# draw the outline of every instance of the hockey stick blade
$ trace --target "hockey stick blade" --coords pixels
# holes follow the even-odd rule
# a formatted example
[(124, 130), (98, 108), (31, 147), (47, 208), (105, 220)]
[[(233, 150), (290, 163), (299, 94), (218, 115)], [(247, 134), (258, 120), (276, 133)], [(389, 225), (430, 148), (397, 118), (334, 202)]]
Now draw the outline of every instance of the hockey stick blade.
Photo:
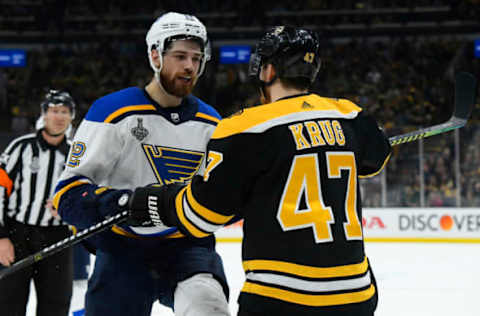
[(34, 264), (35, 263), (48, 257), (66, 248), (70, 247), (91, 236), (105, 230), (110, 227), (123, 221), (129, 217), (129, 211), (125, 211), (108, 218), (103, 221), (81, 231), (76, 234), (66, 238), (39, 251), (25, 258), (20, 260), (9, 267), (0, 270), (0, 281), (7, 276)]
[(389, 141), (392, 146), (414, 141), (450, 131), (465, 126), (472, 111), (475, 104), (477, 85), (476, 79), (472, 74), (465, 72), (459, 72), (455, 78), (455, 102), (453, 114), (451, 118), (447, 122), (418, 130), (416, 131), (396, 136), (389, 137)]
[(476, 101), (477, 84), (476, 79), (472, 74), (465, 72), (461, 72), (456, 75), (455, 80), (455, 107), (453, 117), (460, 119), (468, 120), (470, 116)]

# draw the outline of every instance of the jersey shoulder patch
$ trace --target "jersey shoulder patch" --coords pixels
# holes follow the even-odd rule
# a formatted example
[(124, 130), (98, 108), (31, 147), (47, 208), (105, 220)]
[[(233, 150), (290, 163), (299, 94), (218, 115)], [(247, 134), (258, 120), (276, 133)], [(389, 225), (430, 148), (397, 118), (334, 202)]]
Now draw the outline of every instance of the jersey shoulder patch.
[(114, 123), (117, 122), (126, 116), (136, 113), (156, 112), (156, 108), (145, 96), (142, 90), (137, 87), (132, 87), (111, 93), (98, 99), (94, 102), (85, 116), (85, 120), (96, 122)]

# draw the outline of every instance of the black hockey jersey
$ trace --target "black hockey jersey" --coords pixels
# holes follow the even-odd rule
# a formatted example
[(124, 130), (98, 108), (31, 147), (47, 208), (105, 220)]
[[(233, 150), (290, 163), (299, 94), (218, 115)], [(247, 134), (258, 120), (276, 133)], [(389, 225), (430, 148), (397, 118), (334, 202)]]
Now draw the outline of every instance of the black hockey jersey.
[(377, 293), (373, 275), (364, 251), (361, 200), (358, 178), (375, 175), (382, 170), (390, 154), (390, 146), (388, 140), (372, 118), (362, 113), (360, 108), (348, 100), (325, 98), (312, 93), (283, 99), (273, 103), (247, 109), (219, 123), (208, 145), (208, 164), (204, 176), (195, 176), (192, 182), (175, 195), (175, 210), (171, 215), (181, 231), (195, 237), (203, 237), (213, 233), (236, 215), (244, 218), (242, 256), (246, 279), (238, 302), (247, 310), (272, 315), (315, 315), (323, 310), (330, 315), (365, 311), (371, 312), (375, 309)]

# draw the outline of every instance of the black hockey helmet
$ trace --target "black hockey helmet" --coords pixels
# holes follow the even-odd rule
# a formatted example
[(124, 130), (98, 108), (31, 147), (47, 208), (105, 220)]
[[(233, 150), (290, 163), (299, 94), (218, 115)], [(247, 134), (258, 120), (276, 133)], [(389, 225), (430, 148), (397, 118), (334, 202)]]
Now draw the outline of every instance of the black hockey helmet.
[(309, 80), (310, 84), (314, 82), (320, 68), (321, 62), (319, 54), (320, 45), (318, 35), (314, 32), (306, 29), (289, 26), (276, 26), (268, 31), (262, 38), (256, 46), (255, 50), (251, 57), (249, 67), (249, 76), (256, 80), (258, 80), (262, 64), (273, 63), (277, 73), (277, 77), (282, 78), (305, 78)]
[(70, 94), (65, 91), (56, 90), (50, 89), (46, 94), (43, 101), (42, 100), (41, 107), (42, 115), (46, 113), (49, 107), (61, 106), (65, 106), (69, 108), (73, 120), (75, 116), (75, 110), (76, 106), (74, 101)]

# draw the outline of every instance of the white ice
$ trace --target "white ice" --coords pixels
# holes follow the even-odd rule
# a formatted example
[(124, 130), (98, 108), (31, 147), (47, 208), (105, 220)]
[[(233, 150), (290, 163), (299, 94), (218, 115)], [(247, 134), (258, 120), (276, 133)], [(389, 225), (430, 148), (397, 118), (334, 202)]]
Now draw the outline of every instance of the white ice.
[[(366, 244), (366, 250), (375, 273), (379, 289), (379, 303), (375, 316), (449, 316), (453, 315), (472, 316), (480, 316), (480, 306), (478, 302), (480, 292), (477, 287), (480, 283), (480, 244), (439, 243), (382, 243), (372, 242)], [(236, 315), (238, 307), (236, 301), (244, 279), (240, 256), (240, 243), (218, 243), (217, 249), (224, 261), (227, 278), (231, 289), (230, 304), (232, 315)], [(174, 315), (171, 310), (156, 303), (153, 308), (152, 316), (170, 316)], [(27, 316), (34, 316), (35, 304), (34, 293), (31, 293), (28, 309)]]

